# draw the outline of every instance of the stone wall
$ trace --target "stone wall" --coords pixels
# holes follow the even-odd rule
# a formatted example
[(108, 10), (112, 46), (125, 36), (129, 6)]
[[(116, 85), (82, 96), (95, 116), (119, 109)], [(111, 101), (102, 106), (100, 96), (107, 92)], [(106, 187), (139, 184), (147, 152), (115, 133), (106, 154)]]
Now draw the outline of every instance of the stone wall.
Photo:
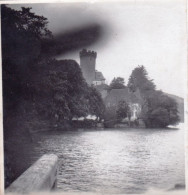
[(56, 155), (52, 154), (48, 154), (44, 155), (29, 168), (19, 177), (4, 191), (7, 193), (25, 194), (27, 193), (41, 191), (49, 191), (56, 186), (56, 183), (58, 171), (58, 158)]

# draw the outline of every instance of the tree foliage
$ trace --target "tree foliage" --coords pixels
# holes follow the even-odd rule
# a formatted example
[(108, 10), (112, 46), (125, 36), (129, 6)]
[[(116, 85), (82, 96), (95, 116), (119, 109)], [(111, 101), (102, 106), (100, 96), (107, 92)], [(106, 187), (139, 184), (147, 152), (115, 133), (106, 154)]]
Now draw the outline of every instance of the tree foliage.
[(108, 128), (114, 127), (114, 125), (115, 125), (117, 121), (116, 112), (116, 105), (112, 105), (114, 106), (106, 107), (104, 115), (104, 126)]
[(14, 10), (4, 5), (1, 6), (2, 12), (2, 43), (3, 59), (10, 59), (15, 64), (19, 64), (19, 66), (23, 65), (28, 66), (27, 62), (33, 63), (32, 62), (39, 57), (42, 41), (46, 38), (52, 37), (51, 32), (47, 29), (48, 19), (42, 16), (39, 16), (31, 12), (31, 8), (26, 8), (22, 7), (22, 10)]
[(88, 88), (90, 89), (88, 91), (89, 99), (89, 112), (91, 115), (95, 115), (99, 121), (104, 118), (105, 106), (102, 98), (100, 93), (97, 90), (97, 89), (92, 86)]
[(46, 117), (55, 118), (59, 121), (68, 120), (72, 120), (73, 117), (77, 118), (81, 117), (85, 117), (90, 114), (95, 115), (100, 119), (103, 117), (103, 113), (105, 108), (102, 98), (98, 91), (93, 87), (88, 86), (88, 85), (83, 77), (82, 73), (79, 66), (76, 61), (72, 60), (63, 60), (59, 61), (55, 60), (50, 60), (45, 66), (50, 68), (46, 70), (42, 78), (44, 80), (41, 80), (41, 74), (38, 75), (38, 80), (39, 86), (41, 81), (41, 87), (36, 89), (37, 97), (36, 101), (38, 105), (37, 104), (37, 108), (41, 114), (45, 114)]
[(2, 49), (3, 79), (3, 86), (4, 102), (4, 106), (9, 110), (18, 106), (20, 101), (24, 98), (30, 98), (31, 94), (31, 87), (32, 83), (31, 81), (36, 72), (37, 64), (40, 54), (41, 44), (44, 38), (51, 37), (51, 32), (47, 28), (47, 24), (48, 22), (46, 18), (42, 16), (39, 16), (31, 12), (31, 8), (21, 8), (23, 9), (18, 11), (10, 8), (4, 5), (1, 6), (2, 22)]
[[(19, 175), (18, 172), (20, 166), (15, 165), (14, 162), (15, 157), (18, 156), (18, 152), (24, 155), (23, 149), (24, 143), (23, 141), (30, 142), (29, 129), (31, 125), (27, 125), (33, 118), (30, 116), (36, 113), (34, 109), (35, 105), (34, 98), (35, 97), (33, 80), (37, 72), (38, 60), (40, 56), (41, 42), (45, 39), (52, 36), (47, 27), (48, 20), (45, 17), (37, 15), (31, 12), (31, 8), (23, 8), (20, 10), (13, 10), (5, 5), (1, 5), (1, 20), (2, 54), (2, 69), (3, 91), (3, 110), (4, 130), (5, 152), (10, 163), (14, 163), (12, 165), (8, 164), (5, 168), (5, 175), (6, 179), (5, 184), (6, 186)], [(9, 169), (10, 167), (15, 170), (16, 175), (9, 175)], [(7, 142), (8, 138), (13, 138), (11, 141)], [(19, 148), (23, 150), (15, 150)], [(16, 148), (13, 152), (12, 148)]]
[[(20, 145), (22, 149), (24, 145), (20, 138), (27, 140), (29, 145), (28, 137), (30, 138), (29, 129), (33, 130), (32, 125), (40, 124), (35, 128), (40, 130), (43, 118), (46, 126), (41, 128), (47, 128), (49, 123), (54, 120), (58, 122), (70, 120), (74, 117), (86, 116), (89, 114), (95, 114), (102, 119), (104, 107), (101, 97), (96, 91), (88, 86), (82, 75), (79, 65), (73, 60), (65, 60), (59, 61), (51, 58), (52, 56), (84, 46), (86, 46), (96, 41), (100, 34), (100, 27), (96, 25), (88, 26), (85, 28), (72, 31), (55, 39), (52, 34), (48, 29), (48, 19), (31, 12), (31, 8), (23, 8), (20, 10), (14, 10), (5, 5), (1, 5), (2, 53), (3, 90), (4, 128), (4, 134), (6, 155), (9, 153), (12, 158), (10, 161), (13, 168), (18, 169), (14, 164), (14, 157), (19, 156), (15, 153), (11, 153), (12, 147)], [(20, 143), (14, 144), (12, 141), (8, 150), (6, 141), (9, 136)], [(11, 181), (6, 178), (6, 187)], [(10, 176), (12, 181), (15, 179), (16, 175)], [(14, 150), (22, 155), (22, 151)]]
[(144, 66), (139, 66), (133, 70), (131, 75), (129, 78), (128, 86), (130, 90), (130, 91), (135, 92), (137, 89), (140, 93), (142, 98), (141, 113), (141, 118), (144, 120), (147, 127), (165, 127), (169, 125), (174, 125), (178, 123), (179, 122), (179, 118), (177, 104), (175, 100), (171, 98), (166, 95), (161, 91), (157, 91), (155, 85), (152, 80), (148, 78), (148, 74)]
[(164, 94), (163, 92), (159, 91), (153, 91), (153, 92), (149, 94), (146, 98), (145, 103), (145, 107), (143, 107), (142, 112), (141, 114), (144, 120), (147, 127), (165, 127), (169, 125), (176, 125), (180, 120), (178, 113), (177, 104), (177, 102), (173, 99)]
[(121, 100), (121, 102), (120, 100), (117, 106), (116, 115), (116, 116), (119, 121), (120, 121), (125, 118), (128, 117), (129, 119), (131, 115), (131, 111), (130, 108), (128, 104), (125, 100)]
[(125, 83), (124, 78), (120, 77), (116, 77), (118, 78), (114, 78), (110, 84), (109, 86), (109, 90), (114, 89), (120, 89), (125, 88)]
[(130, 90), (134, 92), (134, 90), (135, 92), (137, 88), (138, 89), (142, 92), (145, 92), (149, 90), (155, 90), (156, 87), (152, 80), (148, 78), (148, 74), (144, 66), (139, 66), (133, 70), (131, 76), (129, 77), (128, 86)]
[(2, 4), (2, 40), (3, 62), (3, 79), (4, 107), (6, 111), (8, 110), (16, 112), (20, 109), (19, 105), (26, 100), (30, 106), (37, 110), (40, 116), (56, 118), (58, 121), (65, 120), (70, 120), (74, 117), (86, 116), (89, 114), (95, 114), (101, 118), (104, 108), (103, 102), (101, 96), (92, 88), (88, 86), (83, 77), (79, 65), (73, 60), (64, 60), (60, 61), (52, 59), (49, 54), (49, 56), (41, 54), (41, 52), (47, 40), (53, 40), (52, 34), (47, 27), (48, 22), (46, 18), (42, 16), (39, 16), (31, 12), (31, 8), (23, 8), (20, 10), (14, 10)]

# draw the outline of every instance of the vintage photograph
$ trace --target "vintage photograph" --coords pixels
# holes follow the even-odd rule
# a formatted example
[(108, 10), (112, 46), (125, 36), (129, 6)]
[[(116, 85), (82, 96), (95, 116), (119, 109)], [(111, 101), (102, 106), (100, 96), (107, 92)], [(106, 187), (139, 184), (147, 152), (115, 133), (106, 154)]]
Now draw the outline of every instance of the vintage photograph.
[(169, 194), (176, 192), (184, 193), (186, 188), (185, 169), (185, 138), (187, 127), (184, 113), (186, 104), (185, 100), (187, 93), (187, 57), (186, 0), (161, 0), (141, 1), (124, 0), (126, 1), (71, 2), (51, 3), (1, 4), (1, 37), (2, 59), (3, 109), (4, 176), (4, 185), (5, 193), (27, 194), (33, 192), (44, 192), (110, 194), (143, 194), (152, 189)]

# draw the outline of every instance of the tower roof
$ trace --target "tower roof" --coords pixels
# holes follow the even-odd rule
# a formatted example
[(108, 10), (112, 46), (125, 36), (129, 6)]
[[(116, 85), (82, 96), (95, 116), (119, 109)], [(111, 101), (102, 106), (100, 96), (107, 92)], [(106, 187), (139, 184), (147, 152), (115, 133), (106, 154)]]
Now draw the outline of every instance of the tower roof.
[(95, 72), (95, 81), (100, 81), (105, 80), (104, 76), (103, 76), (102, 72), (96, 71)]
[(80, 51), (79, 55), (80, 53), (80, 57), (87, 57), (85, 56), (91, 57), (95, 57), (96, 59), (97, 55), (97, 52), (95, 52), (90, 50), (82, 49), (84, 50)]

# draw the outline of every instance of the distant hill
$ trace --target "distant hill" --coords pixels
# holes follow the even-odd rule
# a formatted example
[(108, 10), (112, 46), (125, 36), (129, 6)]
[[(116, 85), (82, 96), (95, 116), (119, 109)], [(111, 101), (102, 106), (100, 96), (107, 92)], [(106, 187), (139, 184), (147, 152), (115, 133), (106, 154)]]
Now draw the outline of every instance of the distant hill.
[(181, 97), (174, 95), (166, 93), (165, 93), (168, 97), (172, 98), (176, 101), (178, 105), (178, 109), (181, 122), (184, 122), (184, 99)]

